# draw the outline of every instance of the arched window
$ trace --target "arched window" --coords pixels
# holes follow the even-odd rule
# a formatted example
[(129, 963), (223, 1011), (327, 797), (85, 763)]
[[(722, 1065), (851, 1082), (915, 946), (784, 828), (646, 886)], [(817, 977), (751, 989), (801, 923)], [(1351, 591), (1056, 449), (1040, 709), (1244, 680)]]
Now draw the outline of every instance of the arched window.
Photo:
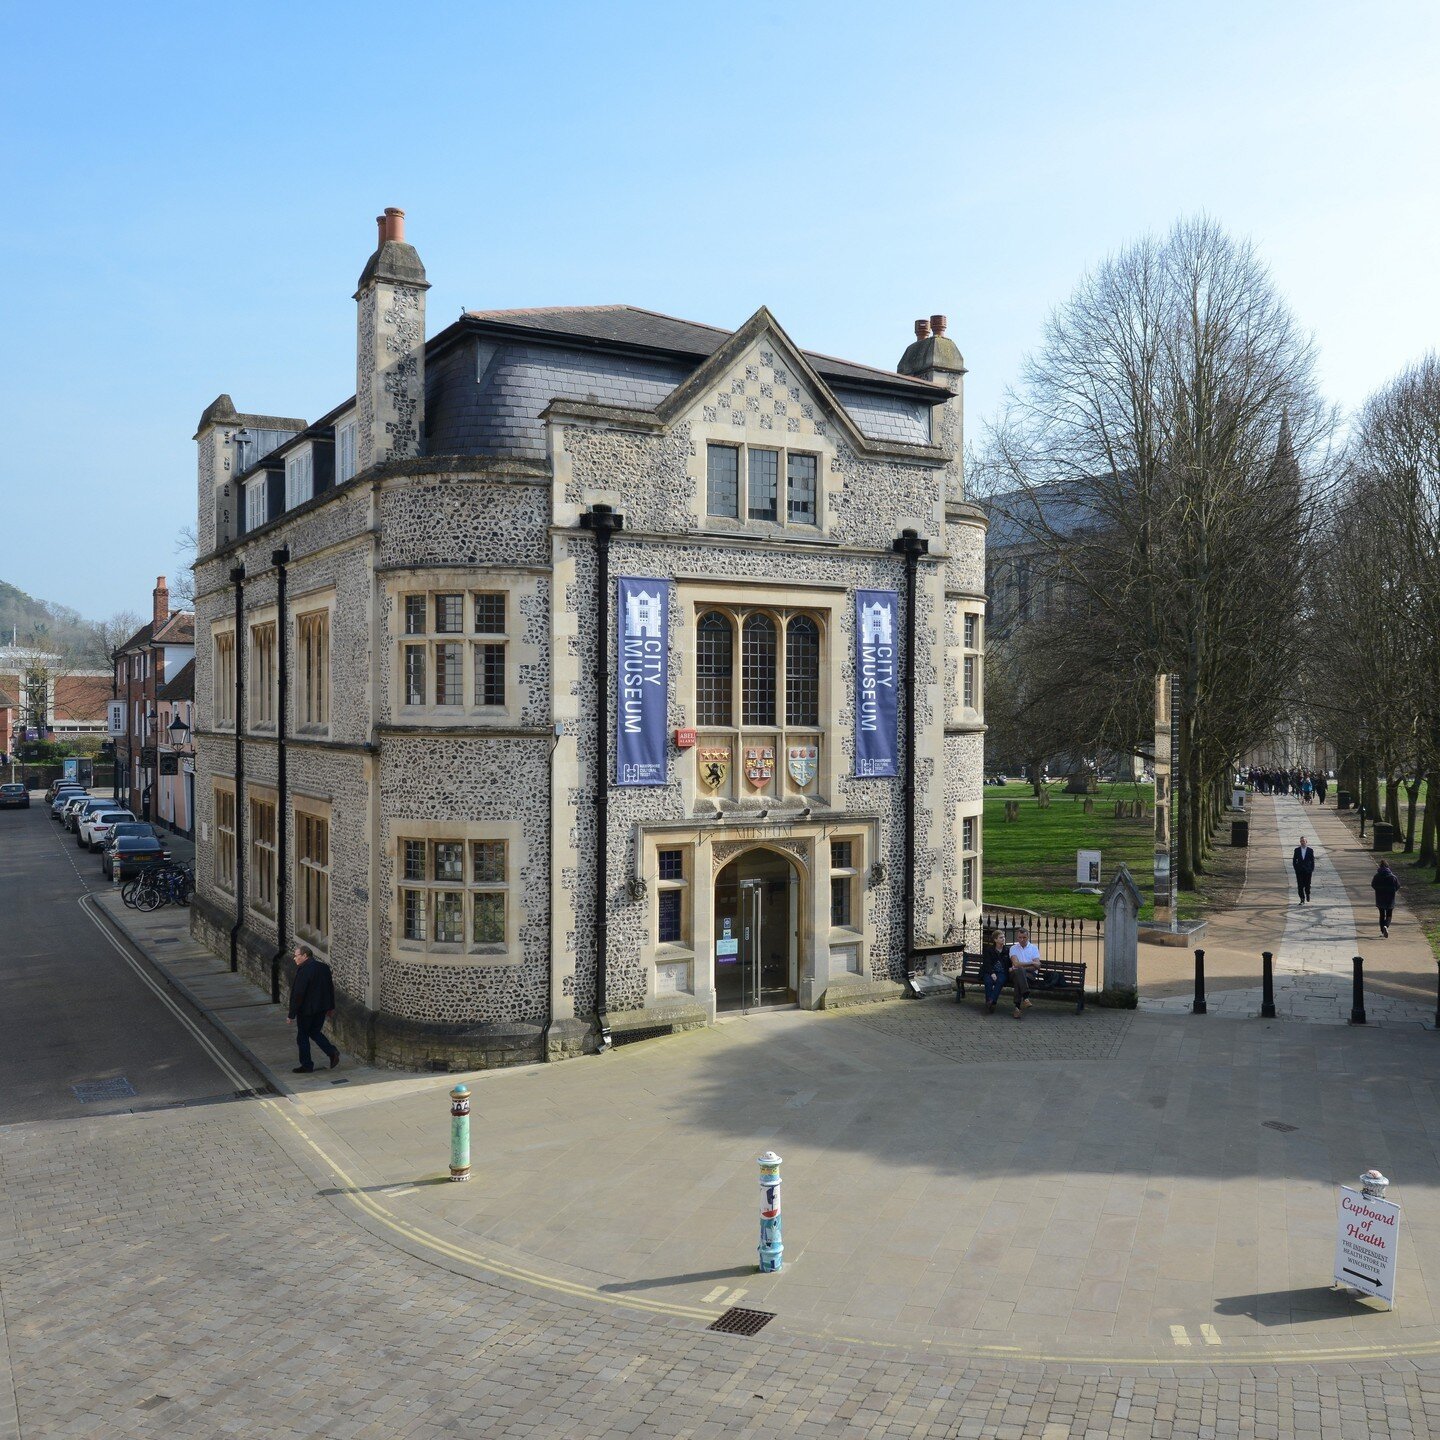
[(697, 723), (702, 726), (728, 726), (732, 725), (733, 634), (730, 620), (720, 612), (710, 611), (701, 616), (697, 626), (696, 675)]
[(819, 726), (819, 633), (817, 623), (807, 615), (795, 615), (788, 621), (786, 639), (786, 724), (790, 726)]
[(742, 635), (742, 725), (770, 726), (776, 723), (776, 683), (777, 637), (774, 623), (767, 615), (755, 613), (745, 619)]

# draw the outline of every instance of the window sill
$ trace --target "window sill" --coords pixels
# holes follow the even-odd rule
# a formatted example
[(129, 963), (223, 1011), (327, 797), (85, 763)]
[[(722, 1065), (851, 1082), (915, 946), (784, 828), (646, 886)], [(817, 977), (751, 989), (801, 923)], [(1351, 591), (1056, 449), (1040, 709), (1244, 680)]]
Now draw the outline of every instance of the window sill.
[(829, 945), (833, 947), (863, 943), (865, 938), (863, 932), (849, 927), (832, 927), (829, 932)]
[(489, 947), (468, 951), (460, 946), (426, 949), (401, 944), (393, 948), (392, 958), (395, 962), (413, 966), (430, 965), (448, 968), (492, 968), (516, 966), (523, 963), (523, 956), (518, 953), (518, 947)]
[(652, 957), (653, 963), (671, 963), (685, 961), (694, 961), (694, 949), (679, 942), (660, 942), (655, 947)]

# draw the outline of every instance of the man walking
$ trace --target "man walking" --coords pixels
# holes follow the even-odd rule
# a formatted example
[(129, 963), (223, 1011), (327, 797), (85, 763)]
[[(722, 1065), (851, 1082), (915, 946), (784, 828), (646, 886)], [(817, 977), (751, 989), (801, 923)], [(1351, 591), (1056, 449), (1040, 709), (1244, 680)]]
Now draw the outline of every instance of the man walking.
[(1386, 860), (1382, 859), (1375, 874), (1372, 878), (1371, 885), (1375, 893), (1375, 901), (1379, 915), (1380, 930), (1382, 937), (1388, 938), (1395, 900), (1399, 888), (1399, 880)]
[(310, 1046), (312, 1039), (328, 1057), (330, 1069), (339, 1065), (340, 1052), (322, 1032), (327, 1016), (334, 1012), (335, 1000), (332, 971), (328, 965), (316, 959), (308, 946), (302, 944), (295, 947), (293, 956), (296, 968), (291, 988), (289, 1004), (289, 1020), (297, 1026), (297, 1040), (300, 1064), (294, 1068), (294, 1073), (311, 1073), (314, 1067)]
[(1038, 973), (1040, 963), (1039, 947), (1030, 942), (1027, 929), (1019, 928), (1016, 933), (1016, 941), (1009, 949), (1010, 975), (1015, 997), (1014, 1019), (1022, 1019), (1023, 1009), (1032, 1006), (1029, 997), (1030, 980)]
[(1315, 855), (1303, 834), (1292, 856), (1292, 867), (1296, 877), (1298, 897), (1301, 903), (1310, 902), (1312, 878), (1315, 867)]

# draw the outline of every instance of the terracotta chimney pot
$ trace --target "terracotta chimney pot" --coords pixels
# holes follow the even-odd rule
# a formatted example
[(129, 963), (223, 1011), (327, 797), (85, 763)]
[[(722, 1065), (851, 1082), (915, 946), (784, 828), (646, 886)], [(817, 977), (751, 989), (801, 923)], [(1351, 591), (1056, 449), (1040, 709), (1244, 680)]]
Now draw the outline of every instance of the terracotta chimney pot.
[(917, 319), (914, 323), (914, 332), (917, 340), (923, 340), (928, 338), (930, 333), (930, 322), (925, 319)]
[(376, 217), (377, 231), (377, 248), (385, 243), (386, 235), (386, 218), (383, 214)]
[(386, 207), (384, 214), (384, 226), (383, 233), (384, 239), (403, 243), (405, 238), (405, 212), (401, 209), (394, 207)]
[(937, 314), (930, 317), (930, 326), (935, 336), (938, 337), (943, 335), (945, 331), (947, 323), (947, 317), (942, 314)]

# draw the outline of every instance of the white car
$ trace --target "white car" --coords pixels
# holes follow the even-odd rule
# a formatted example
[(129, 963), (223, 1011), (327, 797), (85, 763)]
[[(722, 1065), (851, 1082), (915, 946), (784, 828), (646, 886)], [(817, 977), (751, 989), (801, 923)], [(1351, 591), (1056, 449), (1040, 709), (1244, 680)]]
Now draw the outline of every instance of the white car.
[(75, 811), (93, 798), (86, 792), (77, 796), (73, 796), (64, 801), (59, 808), (58, 816), (62, 824), (68, 829), (73, 829), (72, 818)]
[(118, 822), (136, 820), (134, 814), (126, 808), (116, 808), (92, 811), (82, 817), (78, 827), (78, 844), (94, 852), (102, 848), (113, 825)]

